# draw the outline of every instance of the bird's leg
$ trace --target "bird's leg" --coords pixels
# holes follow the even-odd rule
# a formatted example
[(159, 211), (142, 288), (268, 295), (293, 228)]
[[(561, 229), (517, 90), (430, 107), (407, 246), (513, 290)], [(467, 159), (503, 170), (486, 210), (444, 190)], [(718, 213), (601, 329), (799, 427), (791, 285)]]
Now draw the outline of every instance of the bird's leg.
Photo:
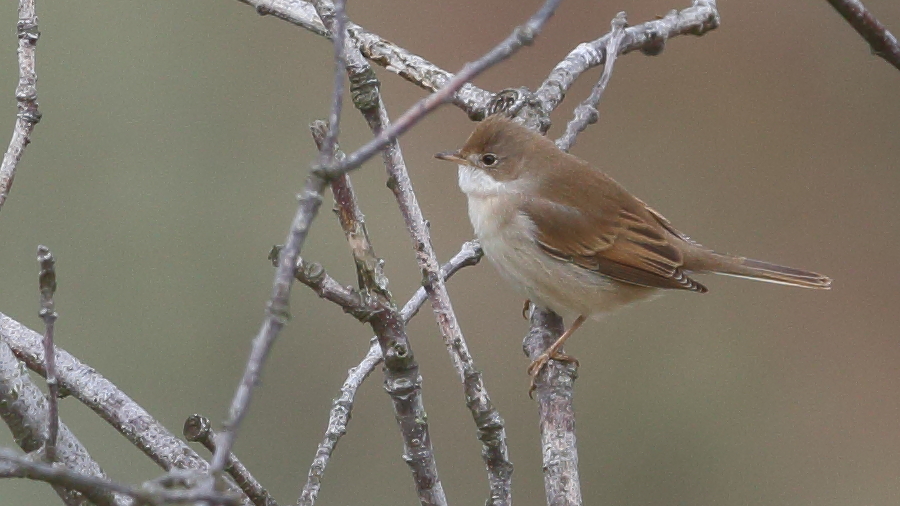
[(531, 385), (529, 391), (530, 398), (536, 387), (535, 382), (538, 375), (551, 359), (564, 362), (575, 363), (577, 368), (579, 364), (577, 359), (571, 356), (560, 353), (559, 350), (564, 344), (567, 339), (583, 324), (586, 319), (585, 315), (580, 315), (564, 333), (535, 360), (531, 363), (527, 370), (531, 378)]
[(522, 311), (522, 315), (524, 319), (529, 319), (529, 311), (531, 303), (530, 299), (525, 299), (524, 305)]

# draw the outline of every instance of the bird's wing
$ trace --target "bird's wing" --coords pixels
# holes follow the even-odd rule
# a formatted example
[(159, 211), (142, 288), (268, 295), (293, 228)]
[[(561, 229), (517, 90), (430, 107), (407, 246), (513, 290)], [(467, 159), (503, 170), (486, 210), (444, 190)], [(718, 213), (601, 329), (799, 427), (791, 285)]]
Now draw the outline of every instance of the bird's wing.
[[(549, 255), (624, 282), (648, 287), (686, 290), (705, 293), (708, 289), (683, 273), (683, 252), (673, 243), (683, 240), (680, 233), (676, 235), (668, 231), (671, 227), (666, 220), (630, 195), (617, 193), (624, 190), (609, 178), (604, 182), (606, 192), (615, 192), (619, 198), (597, 198), (597, 188), (584, 187), (556, 188), (550, 194), (558, 195), (559, 199), (532, 198), (524, 201), (522, 211), (535, 224), (535, 241)], [(593, 192), (595, 198), (581, 198), (577, 193)]]

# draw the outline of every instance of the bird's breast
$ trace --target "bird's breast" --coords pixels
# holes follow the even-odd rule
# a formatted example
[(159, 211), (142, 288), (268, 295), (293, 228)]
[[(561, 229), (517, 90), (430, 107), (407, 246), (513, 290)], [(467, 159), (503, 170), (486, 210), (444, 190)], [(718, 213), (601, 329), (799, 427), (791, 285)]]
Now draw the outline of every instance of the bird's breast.
[(467, 196), (470, 221), (487, 257), (506, 281), (534, 302), (564, 315), (598, 315), (651, 296), (656, 290), (616, 282), (601, 274), (549, 256), (536, 244), (534, 223), (524, 214), (519, 212), (518, 198), (513, 194), (476, 195), (469, 192)]

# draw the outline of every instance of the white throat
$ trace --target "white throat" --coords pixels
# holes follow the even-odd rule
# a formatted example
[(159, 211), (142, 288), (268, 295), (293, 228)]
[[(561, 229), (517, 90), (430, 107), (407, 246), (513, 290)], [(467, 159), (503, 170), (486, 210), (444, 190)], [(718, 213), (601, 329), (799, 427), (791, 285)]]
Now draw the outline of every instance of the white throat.
[(497, 181), (483, 171), (467, 165), (458, 165), (458, 184), (460, 188), (466, 195), (470, 197), (474, 196), (483, 197), (495, 196), (504, 191), (505, 187), (509, 186), (508, 183), (502, 183)]

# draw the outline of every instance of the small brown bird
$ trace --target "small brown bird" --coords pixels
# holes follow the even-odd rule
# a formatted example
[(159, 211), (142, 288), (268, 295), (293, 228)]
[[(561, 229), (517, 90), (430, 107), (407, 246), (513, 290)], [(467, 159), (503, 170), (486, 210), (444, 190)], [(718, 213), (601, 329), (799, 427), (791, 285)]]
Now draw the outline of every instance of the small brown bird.
[(604, 173), (587, 162), (558, 149), (551, 140), (504, 117), (495, 114), (480, 123), (460, 150), (434, 155), (440, 159), (458, 162), (458, 185), (467, 196), (470, 221), (486, 255), (506, 280), (537, 304), (560, 314), (577, 317), (565, 333), (528, 367), (533, 380), (549, 360), (576, 361), (558, 350), (588, 316), (598, 317), (629, 304), (657, 296), (665, 289), (705, 293), (707, 288), (690, 277), (696, 273), (714, 273), (806, 288), (830, 289), (831, 279), (818, 273), (710, 251), (674, 228), (671, 223)]

